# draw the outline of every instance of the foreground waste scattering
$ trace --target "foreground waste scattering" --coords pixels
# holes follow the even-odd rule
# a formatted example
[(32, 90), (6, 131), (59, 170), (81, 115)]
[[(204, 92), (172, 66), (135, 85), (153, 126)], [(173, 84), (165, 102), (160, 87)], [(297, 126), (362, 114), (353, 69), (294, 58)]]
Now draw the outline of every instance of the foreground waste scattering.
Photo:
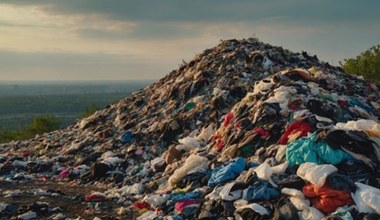
[[(8, 143), (0, 145), (0, 180), (6, 184), (0, 184), (0, 217), (4, 219), (179, 219), (380, 219), (380, 163), (380, 113), (379, 90), (374, 84), (343, 72), (339, 67), (334, 67), (305, 52), (296, 53), (251, 39), (222, 41), (216, 48), (208, 49), (155, 83), (65, 129), (41, 135), (29, 140)], [(30, 202), (22, 199), (27, 192), (37, 200)], [(61, 190), (45, 187), (54, 183), (63, 186)], [(65, 203), (54, 203), (54, 198), (65, 199)]]

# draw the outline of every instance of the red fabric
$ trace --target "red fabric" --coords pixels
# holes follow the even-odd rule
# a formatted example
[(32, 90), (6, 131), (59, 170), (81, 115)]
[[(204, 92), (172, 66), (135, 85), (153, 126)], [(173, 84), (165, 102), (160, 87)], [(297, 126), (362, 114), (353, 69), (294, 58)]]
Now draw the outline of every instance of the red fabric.
[(49, 180), (50, 178), (50, 176), (46, 175), (40, 175), (39, 178), (40, 180), (45, 181)]
[(278, 142), (280, 144), (288, 144), (288, 136), (300, 131), (301, 131), (301, 133), (298, 137), (297, 139), (304, 136), (307, 136), (308, 132), (312, 132), (312, 129), (310, 124), (304, 121), (297, 121), (290, 124), (290, 125), (286, 130), (282, 136), (280, 138)]
[(338, 104), (342, 107), (347, 105), (348, 103), (348, 101), (347, 100), (339, 99), (338, 102)]
[(310, 200), (314, 207), (325, 213), (329, 213), (334, 211), (339, 207), (347, 205), (352, 205), (353, 201), (349, 193), (344, 191), (332, 189), (326, 184), (320, 188), (311, 184), (308, 184), (303, 187), (302, 191), (305, 196), (305, 197), (310, 198)]
[(175, 211), (178, 213), (182, 213), (186, 207), (192, 205), (196, 204), (198, 203), (194, 200), (184, 200), (186, 201), (181, 201), (176, 203), (175, 206)]
[(239, 129), (240, 127), (240, 121), (239, 121), (234, 124), (234, 128)]
[(222, 139), (218, 139), (217, 141), (216, 148), (219, 153), (224, 147), (224, 141)]
[(86, 195), (85, 196), (85, 201), (90, 201), (97, 202), (104, 201), (106, 199), (105, 195), (97, 193), (92, 193), (94, 194)]
[(30, 155), (29, 151), (25, 150), (26, 151), (22, 151), (21, 154), (22, 157), (28, 157)]
[(297, 98), (295, 99), (290, 99), (288, 102), (288, 106), (290, 110), (295, 110), (299, 109), (302, 104), (303, 104), (303, 100), (301, 98)]
[(263, 137), (265, 138), (269, 138), (270, 137), (270, 133), (262, 128), (255, 128), (254, 131), (255, 133), (259, 134)]
[(137, 209), (149, 209), (149, 210), (151, 209), (149, 204), (148, 204), (144, 202), (137, 202), (132, 205)]
[(210, 142), (212, 142), (216, 141), (221, 138), (223, 137), (218, 133), (215, 134), (210, 138)]
[(231, 120), (234, 118), (234, 114), (230, 112), (225, 116), (225, 117), (224, 121), (223, 126), (226, 127), (230, 124)]
[(216, 142), (214, 146), (214, 149), (215, 147), (218, 152), (219, 152), (223, 149), (224, 145), (224, 142), (221, 135), (217, 133), (215, 135), (211, 137), (211, 142)]

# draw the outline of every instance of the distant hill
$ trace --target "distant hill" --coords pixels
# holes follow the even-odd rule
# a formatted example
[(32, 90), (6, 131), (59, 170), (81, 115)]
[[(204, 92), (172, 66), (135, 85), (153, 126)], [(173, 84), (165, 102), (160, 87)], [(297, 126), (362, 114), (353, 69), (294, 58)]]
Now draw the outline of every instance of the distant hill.
[(111, 103), (115, 102), (137, 90), (142, 88), (151, 83), (151, 81), (146, 81), (96, 82), (89, 81), (77, 82), (61, 82), (57, 81), (49, 82), (3, 82), (0, 83), (0, 129), (11, 130), (17, 129), (29, 124), (34, 116), (49, 114), (58, 117), (61, 122), (62, 126), (66, 126), (74, 122), (80, 118), (80, 114), (85, 110), (85, 107), (92, 104), (102, 108)]

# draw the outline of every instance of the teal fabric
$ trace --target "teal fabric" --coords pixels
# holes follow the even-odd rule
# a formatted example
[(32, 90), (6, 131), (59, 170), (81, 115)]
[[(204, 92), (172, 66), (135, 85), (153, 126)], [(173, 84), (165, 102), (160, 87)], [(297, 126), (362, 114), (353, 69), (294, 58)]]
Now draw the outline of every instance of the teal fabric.
[(316, 141), (316, 135), (318, 134), (314, 133), (308, 137), (304, 137), (294, 141), (288, 144), (286, 150), (286, 158), (288, 162), (290, 167), (292, 167), (297, 164), (301, 164), (307, 162), (313, 162), (319, 164), (331, 164), (335, 165), (341, 162), (346, 159), (350, 158), (350, 155), (343, 151), (338, 149), (334, 149), (330, 147), (327, 143), (321, 140)]
[(339, 211), (341, 212), (337, 211), (333, 212), (330, 216), (338, 217), (343, 220), (352, 220), (354, 219), (351, 214), (348, 210), (346, 211), (342, 210), (344, 211)]

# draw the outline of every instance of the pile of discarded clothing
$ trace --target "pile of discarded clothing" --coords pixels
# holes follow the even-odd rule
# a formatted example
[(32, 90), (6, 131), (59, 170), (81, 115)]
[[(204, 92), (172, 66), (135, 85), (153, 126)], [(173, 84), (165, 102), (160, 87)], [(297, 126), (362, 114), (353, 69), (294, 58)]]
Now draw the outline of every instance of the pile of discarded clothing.
[[(380, 94), (376, 85), (360, 78), (346, 73), (340, 67), (334, 67), (305, 52), (294, 53), (280, 47), (276, 47), (251, 39), (222, 41), (217, 47), (206, 50), (156, 83), (62, 130), (38, 136), (30, 140), (7, 143), (0, 146), (0, 176), (2, 180), (16, 183), (39, 180), (44, 177), (46, 181), (57, 180), (85, 187), (92, 186), (102, 189), (82, 197), (83, 203), (90, 202), (99, 204), (106, 201), (118, 204), (118, 208), (113, 210), (102, 210), (101, 204), (94, 209), (97, 213), (108, 212), (107, 219), (276, 219), (380, 219)], [(0, 203), (0, 217), (11, 217), (6, 208), (8, 204)], [(82, 218), (102, 218), (84, 210)], [(26, 215), (15, 210), (12, 215)]]

